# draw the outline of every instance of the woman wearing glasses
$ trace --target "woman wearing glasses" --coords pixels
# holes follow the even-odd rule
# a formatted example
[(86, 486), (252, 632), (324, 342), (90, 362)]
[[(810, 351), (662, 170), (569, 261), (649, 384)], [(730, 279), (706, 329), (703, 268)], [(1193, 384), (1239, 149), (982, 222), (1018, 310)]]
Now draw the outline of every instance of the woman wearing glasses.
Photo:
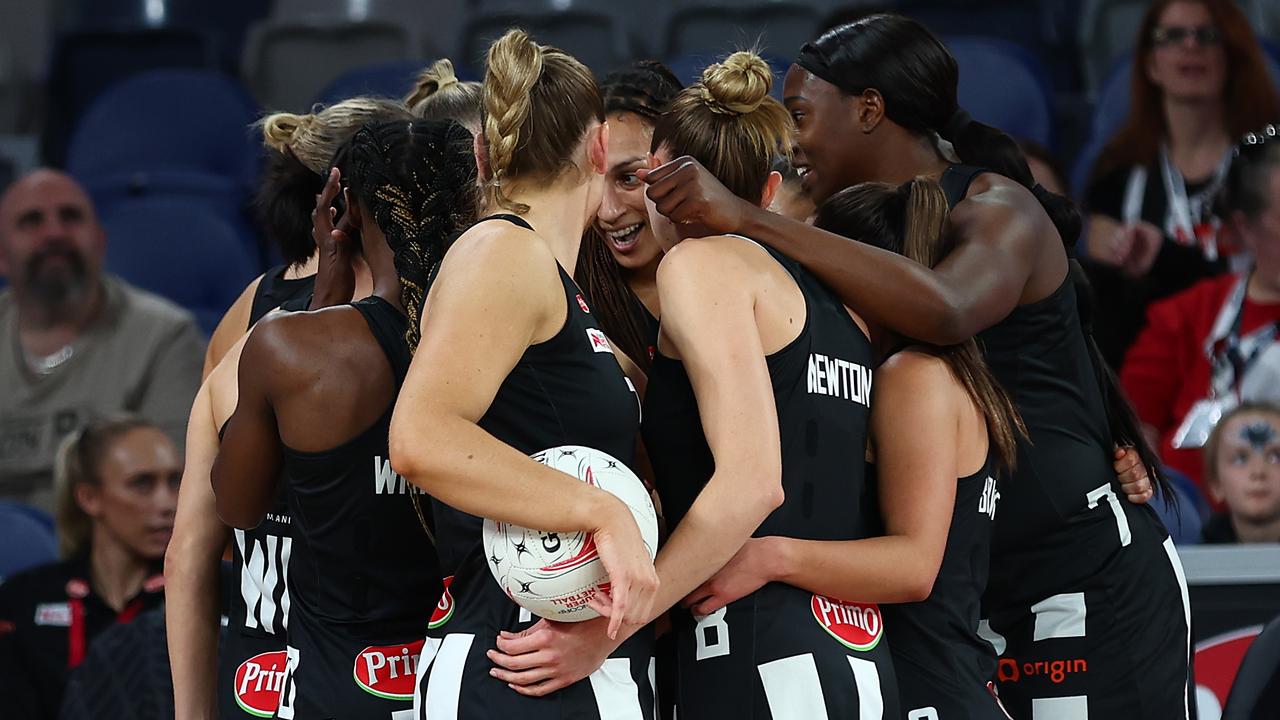
[(1242, 11), (1232, 0), (1155, 0), (1144, 17), (1137, 40), (1129, 116), (1125, 125), (1108, 144), (1095, 164), (1086, 199), (1090, 217), (1087, 240), (1088, 269), (1098, 292), (1099, 305), (1110, 311), (1098, 319), (1097, 338), (1109, 362), (1117, 368), (1142, 326), (1147, 305), (1209, 276), (1247, 264), (1245, 249), (1224, 237), (1212, 204), (1230, 166), (1233, 143), (1242, 135), (1280, 117), (1280, 106), (1260, 47)]
[(1254, 265), (1245, 271), (1206, 279), (1189, 289), (1151, 306), (1147, 325), (1131, 348), (1121, 373), (1122, 382), (1141, 419), (1159, 436), (1162, 459), (1169, 465), (1199, 480), (1203, 467), (1201, 449), (1217, 415), (1241, 400), (1280, 402), (1280, 274), (1280, 133), (1274, 125), (1246, 135), (1227, 175), (1217, 208), (1226, 232), (1250, 253)]

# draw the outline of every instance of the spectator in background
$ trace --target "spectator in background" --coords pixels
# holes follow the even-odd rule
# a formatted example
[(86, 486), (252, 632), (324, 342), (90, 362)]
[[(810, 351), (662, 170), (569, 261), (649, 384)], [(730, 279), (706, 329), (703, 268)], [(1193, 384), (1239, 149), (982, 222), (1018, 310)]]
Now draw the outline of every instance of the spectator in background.
[(1262, 403), (1246, 403), (1229, 412), (1215, 428), (1205, 447), (1205, 480), (1214, 499), (1225, 506), (1225, 512), (1214, 515), (1204, 526), (1202, 542), (1214, 544), (1239, 543), (1280, 542), (1280, 406)]
[(182, 467), (177, 448), (158, 427), (134, 416), (95, 421), (66, 439), (58, 451), (57, 490), (59, 544), (66, 560), (19, 573), (0, 586), (0, 691), (6, 719), (56, 718), (69, 670), (78, 666), (96, 637), (113, 624), (131, 621), (139, 612), (159, 606), (163, 598), (162, 559), (171, 534)]
[(1098, 294), (1099, 307), (1107, 309), (1097, 320), (1097, 339), (1108, 361), (1116, 367), (1142, 326), (1147, 305), (1226, 269), (1239, 270), (1248, 262), (1241, 249), (1219, 235), (1221, 219), (1213, 210), (1213, 202), (1229, 167), (1233, 140), (1280, 117), (1280, 105), (1259, 44), (1240, 8), (1231, 0), (1155, 0), (1148, 9), (1140, 28), (1132, 78), (1131, 109), (1127, 122), (1099, 156), (1086, 197), (1089, 219), (1086, 265)]
[(1228, 222), (1224, 231), (1256, 258), (1251, 271), (1205, 279), (1191, 288), (1151, 306), (1147, 324), (1128, 353), (1120, 378), (1154, 446), (1157, 440), (1164, 463), (1197, 480), (1203, 467), (1200, 451), (1219, 416), (1241, 401), (1280, 401), (1280, 343), (1276, 343), (1280, 320), (1280, 141), (1273, 130), (1249, 134), (1227, 176), (1216, 212)]
[(0, 294), (0, 461), (0, 496), (50, 509), (53, 461), (58, 442), (93, 418), (126, 411), (133, 412), (162, 428), (176, 442), (181, 442), (189, 409), (199, 383), (204, 342), (190, 313), (102, 271), (106, 238), (87, 195), (71, 177), (57, 171), (41, 168), (16, 181), (0, 199), (0, 274), (6, 275), (11, 286)]

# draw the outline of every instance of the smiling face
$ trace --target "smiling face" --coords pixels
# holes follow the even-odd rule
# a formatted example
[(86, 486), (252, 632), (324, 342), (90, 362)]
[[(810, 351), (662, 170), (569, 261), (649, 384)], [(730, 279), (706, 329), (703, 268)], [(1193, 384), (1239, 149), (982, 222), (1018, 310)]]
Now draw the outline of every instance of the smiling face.
[(1174, 2), (1162, 12), (1152, 35), (1153, 48), (1148, 55), (1146, 66), (1148, 77), (1168, 98), (1186, 102), (1212, 100), (1221, 100), (1224, 93), (1227, 71), (1227, 61), (1220, 29), (1216, 26), (1208, 8), (1198, 2)]
[(1221, 439), (1215, 457), (1216, 477), (1211, 479), (1210, 489), (1215, 498), (1225, 503), (1233, 515), (1248, 523), (1261, 524), (1280, 520), (1280, 416), (1270, 412), (1242, 412), (1229, 419), (1219, 431)]
[(870, 179), (862, 169), (873, 148), (858, 122), (858, 97), (847, 95), (834, 85), (816, 77), (797, 65), (792, 65), (786, 76), (784, 86), (784, 103), (796, 127), (792, 164), (801, 174), (801, 187), (815, 205), (819, 205), (839, 190)]
[(634, 175), (637, 170), (646, 167), (653, 129), (650, 123), (634, 113), (622, 112), (610, 115), (608, 119), (610, 128), (603, 196), (596, 221), (614, 258), (624, 270), (635, 270), (649, 266), (661, 255), (662, 250), (654, 237), (649, 221), (645, 199), (645, 184)]

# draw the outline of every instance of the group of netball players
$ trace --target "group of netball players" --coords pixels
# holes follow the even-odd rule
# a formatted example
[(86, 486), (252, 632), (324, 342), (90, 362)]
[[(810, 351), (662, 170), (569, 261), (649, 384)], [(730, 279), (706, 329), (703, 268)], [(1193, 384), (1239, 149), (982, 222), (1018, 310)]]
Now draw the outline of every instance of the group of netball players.
[[(909, 18), (878, 14), (828, 32), (802, 49), (775, 101), (770, 67), (752, 52), (735, 52), (686, 88), (659, 63), (643, 62), (598, 81), (577, 59), (512, 30), (491, 45), (483, 84), (458, 82), (446, 60), (428, 69), (405, 102), (354, 98), (304, 116), (270, 115), (261, 127), (272, 158), (258, 204), (287, 261), (248, 287), (216, 332), (191, 418), (177, 524), (167, 560), (169, 645), (179, 717), (380, 718), (827, 718), (1064, 720), (1191, 717), (1189, 607), (1178, 556), (1148, 500), (1164, 483), (1089, 335), (1090, 307), (1070, 253), (1080, 222), (1069, 202), (1035, 185), (1015, 142), (957, 107), (957, 64), (935, 37)], [(591, 532), (611, 588), (592, 603), (602, 617), (570, 625), (531, 617), (494, 582), (481, 541), (482, 517), (552, 532)], [(653, 482), (666, 538), (652, 561), (630, 512), (615, 496), (533, 461), (530, 454), (567, 444), (602, 449)], [(774, 212), (787, 157), (817, 211), (799, 219)], [(220, 556), (230, 541), (235, 577), (219, 581)], [(219, 640), (220, 583), (229, 595), (228, 626)]]

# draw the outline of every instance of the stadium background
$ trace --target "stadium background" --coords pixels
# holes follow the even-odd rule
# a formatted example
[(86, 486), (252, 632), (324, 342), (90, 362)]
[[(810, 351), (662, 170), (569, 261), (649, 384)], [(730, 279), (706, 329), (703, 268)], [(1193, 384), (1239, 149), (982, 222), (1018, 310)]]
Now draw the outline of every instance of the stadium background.
[[(521, 25), (543, 42), (566, 48), (600, 74), (639, 58), (662, 59), (687, 83), (710, 61), (740, 47), (759, 47), (781, 76), (798, 47), (843, 10), (889, 9), (916, 17), (941, 36), (960, 62), (960, 103), (978, 119), (1048, 148), (1068, 172), (1072, 191), (1079, 194), (1095, 156), (1126, 116), (1134, 39), (1146, 0), (900, 0), (896, 2), (607, 0), (0, 0), (0, 186), (42, 163), (66, 168), (88, 188), (111, 239), (106, 269), (191, 309), (207, 333), (248, 281), (272, 262), (272, 253), (255, 227), (248, 205), (261, 168), (262, 147), (249, 125), (266, 110), (298, 111), (358, 94), (402, 96), (419, 70), (436, 57), (452, 57), (463, 79), (480, 79), (484, 48), (507, 27)], [(1280, 548), (1189, 548), (1184, 550), (1195, 614), (1201, 718), (1216, 718), (1247, 643), (1280, 608)], [(1239, 0), (1266, 51), (1274, 78), (1280, 87), (1280, 0)]]

